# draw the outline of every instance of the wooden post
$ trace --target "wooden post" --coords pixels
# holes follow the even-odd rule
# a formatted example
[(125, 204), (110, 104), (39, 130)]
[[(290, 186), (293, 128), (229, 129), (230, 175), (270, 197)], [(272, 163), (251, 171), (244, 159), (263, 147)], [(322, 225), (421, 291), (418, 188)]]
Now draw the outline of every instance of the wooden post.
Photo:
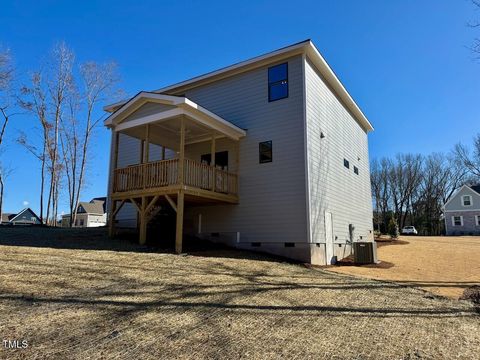
[(184, 204), (184, 194), (183, 189), (178, 192), (177, 199), (176, 223), (176, 233), (175, 248), (175, 252), (178, 254), (182, 253), (183, 239), (183, 226)]
[(215, 167), (215, 165), (216, 143), (215, 134), (212, 134), (211, 145), (211, 161), (210, 165), (214, 167)]
[(148, 163), (149, 161), (149, 143), (150, 145), (149, 137), (149, 133), (150, 129), (149, 128), (149, 124), (147, 124), (146, 127), (146, 132), (145, 141), (146, 145), (145, 150), (145, 161), (143, 162)]
[(115, 129), (114, 132), (115, 130), (114, 142), (115, 140), (114, 149), (114, 159), (113, 168), (116, 169), (117, 169), (118, 165), (118, 159), (119, 141), (119, 131), (118, 133)]
[(146, 141), (142, 140), (140, 142), (140, 164), (143, 164), (144, 162), (144, 152), (145, 142)]
[(119, 134), (114, 128), (113, 130), (115, 134), (113, 138), (114, 143), (113, 166), (113, 180), (111, 185), (110, 196), (110, 205), (109, 232), (109, 236), (111, 239), (114, 235), (115, 230), (114, 226), (115, 218), (115, 210), (116, 202), (112, 198), (117, 186), (116, 181), (116, 170), (118, 166), (118, 160), (119, 138)]
[(114, 226), (116, 210), (116, 200), (114, 200), (110, 198), (110, 202), (111, 202), (110, 206), (110, 210), (109, 229), (109, 237), (112, 238), (114, 237), (114, 233), (115, 231)]
[(147, 227), (146, 206), (146, 198), (142, 196), (142, 200), (141, 207), (139, 213), (140, 218), (139, 241), (140, 245), (144, 245), (146, 243)]
[(215, 133), (212, 134), (211, 145), (211, 157), (210, 166), (212, 166), (213, 170), (212, 169), (213, 174), (212, 189), (212, 191), (215, 191), (216, 185), (216, 165), (215, 167), (216, 161), (215, 157), (216, 151), (216, 144)]
[(180, 149), (179, 160), (178, 179), (178, 183), (181, 185), (185, 184), (184, 183), (184, 166), (185, 160), (184, 162), (185, 156), (185, 122), (183, 116), (180, 121), (181, 121), (180, 132)]
[(143, 177), (143, 186), (144, 190), (146, 188), (147, 180), (147, 165), (149, 161), (149, 124), (147, 124), (146, 127), (145, 141), (143, 142), (144, 146), (142, 146), (143, 153), (142, 154), (142, 163), (144, 164), (143, 169), (142, 175)]
[(238, 174), (239, 172), (239, 168), (240, 150), (240, 140), (237, 140), (235, 144), (236, 157), (235, 168), (235, 173)]
[(119, 142), (119, 133), (114, 130), (112, 131), (115, 131), (114, 142), (114, 149), (113, 168), (113, 179), (111, 193), (115, 192), (117, 187), (116, 180), (116, 170), (118, 166), (118, 162)]

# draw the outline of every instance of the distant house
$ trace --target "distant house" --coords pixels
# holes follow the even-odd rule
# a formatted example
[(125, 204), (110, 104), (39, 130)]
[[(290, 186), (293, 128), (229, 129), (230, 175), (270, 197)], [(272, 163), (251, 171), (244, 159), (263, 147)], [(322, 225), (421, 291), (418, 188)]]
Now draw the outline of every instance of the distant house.
[(455, 195), (444, 205), (445, 213), (445, 217), (446, 235), (480, 235), (480, 184), (476, 185), (465, 185), (457, 191)]
[(1, 218), (0, 224), (9, 224), (11, 219), (17, 214), (7, 213), (2, 213)]
[[(75, 222), (72, 227), (98, 227), (106, 225), (106, 213), (105, 206), (106, 198), (95, 198), (88, 202), (80, 202), (77, 208), (77, 214)], [(70, 227), (70, 213), (62, 216), (61, 227)]]
[(1, 224), (24, 225), (37, 225), (41, 224), (40, 218), (29, 208), (25, 208), (17, 214), (6, 213), (2, 214)]

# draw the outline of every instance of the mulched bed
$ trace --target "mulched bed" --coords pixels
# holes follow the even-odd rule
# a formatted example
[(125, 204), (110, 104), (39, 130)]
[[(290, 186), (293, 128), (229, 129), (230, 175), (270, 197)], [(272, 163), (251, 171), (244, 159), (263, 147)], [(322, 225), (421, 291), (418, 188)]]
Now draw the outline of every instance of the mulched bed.
[(395, 239), (385, 238), (378, 238), (374, 240), (377, 242), (377, 247), (385, 246), (390, 245), (405, 245), (409, 244), (409, 242), (404, 240)]
[(462, 300), (469, 300), (476, 304), (480, 305), (480, 286), (473, 286), (466, 289), (465, 290), (463, 294), (460, 298)]
[(354, 261), (354, 255), (351, 255), (347, 257), (336, 262), (335, 266), (358, 266), (370, 268), (377, 268), (381, 269), (382, 268), (384, 269), (393, 267), (394, 265), (393, 263), (382, 261), (377, 264), (356, 264)]

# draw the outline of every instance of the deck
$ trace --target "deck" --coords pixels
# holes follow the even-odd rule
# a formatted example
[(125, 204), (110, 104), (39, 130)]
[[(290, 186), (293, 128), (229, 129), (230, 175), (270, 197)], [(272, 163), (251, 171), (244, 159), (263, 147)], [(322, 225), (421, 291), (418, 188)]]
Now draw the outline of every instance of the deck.
[(188, 159), (184, 159), (183, 174), (183, 184), (180, 175), (180, 159), (171, 159), (145, 163), (122, 168), (114, 169), (113, 198), (118, 200), (141, 196), (148, 196), (170, 194), (176, 194), (178, 190), (183, 189), (186, 195), (189, 195), (231, 203), (238, 203), (238, 175), (201, 163)]

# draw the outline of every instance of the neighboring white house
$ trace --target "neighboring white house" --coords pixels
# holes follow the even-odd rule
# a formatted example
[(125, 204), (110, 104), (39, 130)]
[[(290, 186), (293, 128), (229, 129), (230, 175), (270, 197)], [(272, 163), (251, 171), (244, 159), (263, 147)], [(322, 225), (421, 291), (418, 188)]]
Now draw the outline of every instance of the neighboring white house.
[(148, 240), (148, 224), (162, 208), (171, 207), (176, 212), (176, 251), (181, 252), (184, 233), (227, 243), (236, 247), (263, 251), (315, 264), (330, 264), (335, 257), (342, 258), (350, 254), (351, 243), (355, 241), (373, 241), (372, 208), (368, 146), (368, 134), (373, 127), (311, 41), (307, 40), (219, 70), (151, 92), (140, 92), (129, 100), (104, 107), (111, 114), (104, 123), (112, 132), (109, 191), (110, 235), (114, 235), (115, 227), (138, 226), (140, 242)]
[[(105, 206), (106, 198), (96, 198), (88, 202), (80, 202), (77, 208), (77, 214), (75, 222), (72, 226), (75, 227), (100, 227), (106, 225), (106, 211)], [(70, 214), (62, 215), (62, 227), (70, 227)]]
[(449, 235), (480, 235), (480, 184), (478, 185), (465, 185), (456, 192), (444, 206), (446, 234)]

